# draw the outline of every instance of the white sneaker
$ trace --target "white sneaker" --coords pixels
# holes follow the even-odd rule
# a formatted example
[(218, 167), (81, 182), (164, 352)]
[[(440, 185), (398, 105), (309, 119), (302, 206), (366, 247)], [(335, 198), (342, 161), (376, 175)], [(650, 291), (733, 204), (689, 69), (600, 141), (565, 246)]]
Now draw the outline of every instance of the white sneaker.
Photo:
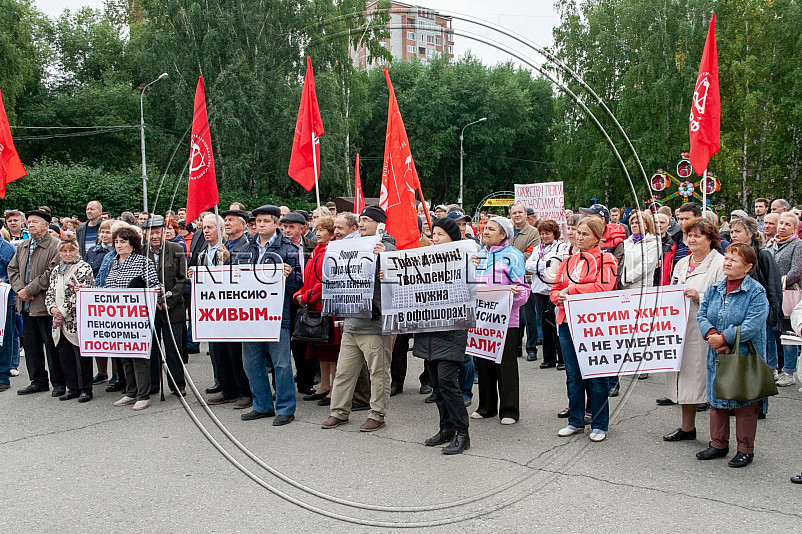
[(795, 380), (794, 375), (784, 372), (779, 376), (779, 378), (776, 382), (777, 387), (784, 387), (791, 386), (795, 384)]
[(773, 378), (775, 382), (776, 383), (779, 379), (779, 373), (777, 369), (773, 369)]
[(590, 440), (594, 442), (600, 442), (606, 439), (606, 432), (602, 430), (598, 429), (592, 429), (591, 433), (590, 434)]
[(136, 399), (132, 397), (124, 396), (122, 398), (112, 404), (115, 406), (123, 406), (132, 404), (136, 402)]
[(475, 411), (471, 413), (470, 418), (475, 419), (481, 419), (485, 418), (476, 411)]
[(10, 375), (13, 377), (19, 376), (19, 370), (15, 368), (11, 368), (13, 369), (10, 369)]
[(136, 401), (132, 409), (134, 411), (140, 411), (145, 409), (150, 406), (150, 400), (149, 399), (145, 400)]
[(501, 424), (504, 425), (511, 425), (516, 423), (517, 422), (515, 419), (511, 418), (502, 418), (501, 420)]
[(567, 437), (571, 436), (575, 434), (579, 434), (584, 433), (584, 427), (580, 428), (575, 427), (571, 425), (567, 425), (567, 426), (558, 431), (558, 437)]

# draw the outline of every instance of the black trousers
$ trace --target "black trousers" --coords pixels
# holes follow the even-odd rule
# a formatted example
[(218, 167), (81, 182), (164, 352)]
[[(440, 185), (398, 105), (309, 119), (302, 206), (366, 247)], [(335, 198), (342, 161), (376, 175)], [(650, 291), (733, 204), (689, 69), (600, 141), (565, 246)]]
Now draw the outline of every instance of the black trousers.
[[(295, 380), (298, 391), (305, 391), (313, 389), (316, 370), (316, 360), (311, 360), (306, 358), (307, 346), (307, 342), (291, 341), (290, 345), (296, 370), (296, 375)], [(290, 312), (290, 334), (294, 333), (295, 319), (300, 306), (291, 301)]]
[[(396, 385), (403, 386), (407, 374), (408, 360), (409, 343), (414, 334), (399, 334), (396, 335), (392, 351), (391, 370), (391, 384)], [(421, 373), (418, 377), (421, 385), (430, 385), (434, 386), (430, 381), (426, 365)]]
[(562, 365), (563, 361), (558, 335), (556, 320), (555, 308), (548, 295), (539, 294), (535, 294), (535, 304), (541, 321), (543, 357), (544, 363), (554, 364), (558, 363)]
[(455, 430), (459, 433), (468, 433), (469, 420), (467, 410), (464, 404), (462, 393), (459, 383), (459, 373), (462, 362), (439, 360), (430, 361), (425, 362), (435, 395), (435, 400), (440, 416), (440, 429), (446, 432)]
[(183, 332), (181, 323), (167, 323), (158, 315), (154, 323), (155, 327), (150, 360), (150, 373), (151, 385), (156, 386), (160, 381), (160, 375), (162, 371), (160, 350), (157, 344), (159, 339), (163, 340), (166, 362), (175, 383), (168, 377), (168, 386), (171, 391), (184, 390), (186, 385), (181, 358), (181, 347), (186, 344), (182, 341)]
[(478, 385), (479, 399), (478, 413), (484, 417), (491, 417), (497, 415), (501, 418), (511, 418), (517, 421), (519, 417), (519, 382), (517, 357), (519, 353), (517, 345), (518, 327), (508, 329), (501, 364), (482, 358), (476, 358), (476, 365), (479, 381)]
[[(32, 316), (26, 312), (22, 312), (23, 324), (23, 346), (25, 351), (26, 367), (32, 384), (42, 387), (48, 387), (48, 368), (50, 373), (49, 378), (53, 387), (65, 387), (65, 382), (59, 359), (57, 355), (52, 337), (52, 316)], [(44, 362), (47, 361), (47, 369)]]
[(62, 333), (57, 348), (59, 360), (63, 373), (66, 386), (69, 392), (87, 393), (92, 394), (93, 362), (93, 358), (89, 357), (81, 357), (79, 347), (68, 341)]
[(251, 392), (248, 378), (244, 370), (242, 360), (242, 343), (230, 342), (213, 342), (209, 343), (211, 355), (215, 362), (217, 370), (219, 384), (222, 390), (222, 395), (227, 398), (251, 397)]

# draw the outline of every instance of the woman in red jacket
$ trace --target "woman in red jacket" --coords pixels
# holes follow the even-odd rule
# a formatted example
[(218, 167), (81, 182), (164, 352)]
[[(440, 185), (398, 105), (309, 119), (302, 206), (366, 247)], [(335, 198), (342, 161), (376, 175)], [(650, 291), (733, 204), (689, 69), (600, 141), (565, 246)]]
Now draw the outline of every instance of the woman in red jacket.
[(608, 401), (609, 385), (607, 377), (583, 380), (569, 327), (566, 318), (564, 304), (568, 295), (612, 291), (616, 283), (617, 263), (612, 254), (601, 252), (600, 243), (604, 234), (604, 222), (594, 217), (586, 217), (579, 222), (576, 231), (576, 244), (579, 252), (563, 260), (550, 291), (550, 298), (558, 309), (557, 321), (566, 374), (566, 381), (570, 412), (568, 425), (558, 432), (558, 436), (565, 437), (584, 432), (585, 422), (585, 384), (589, 386), (590, 405), (592, 417), (590, 440), (601, 441), (605, 439), (609, 423), (609, 406)]
[[(304, 267), (304, 283), (302, 288), (292, 296), (300, 306), (307, 306), (310, 311), (322, 311), (322, 281), (324, 257), (328, 243), (334, 238), (334, 219), (328, 215), (316, 219), (315, 228), (318, 243)], [(334, 328), (334, 334), (333, 343), (327, 344), (307, 343), (306, 359), (318, 359), (320, 363), (321, 378), (319, 387), (314, 394), (304, 396), (302, 400), (309, 401), (318, 400), (320, 405), (327, 405), (329, 400), (340, 347), (340, 333), (338, 328)]]

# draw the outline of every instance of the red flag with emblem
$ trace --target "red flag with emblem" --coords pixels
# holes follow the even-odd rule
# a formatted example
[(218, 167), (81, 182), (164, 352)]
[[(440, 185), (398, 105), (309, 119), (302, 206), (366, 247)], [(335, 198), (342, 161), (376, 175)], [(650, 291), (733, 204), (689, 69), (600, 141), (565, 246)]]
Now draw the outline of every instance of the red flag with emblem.
[(204, 211), (210, 209), (219, 203), (219, 199), (206, 105), (203, 79), (200, 75), (196, 90), (192, 129), (190, 144), (189, 177), (186, 220), (191, 222)]
[(319, 137), (323, 135), (324, 131), (316, 94), (311, 58), (307, 55), (307, 68), (302, 95), (297, 118), (295, 133), (288, 172), (289, 176), (308, 191), (314, 187), (320, 173), (320, 160)]
[(359, 153), (356, 157), (355, 180), (355, 186), (354, 207), (353, 214), (359, 215), (362, 210), (365, 206), (364, 194), (363, 193), (360, 175), (359, 162)]
[(6, 185), (26, 175), (27, 173), (24, 168), (14, 145), (9, 125), (2, 98), (2, 94), (0, 91), (0, 198), (6, 198)]
[(388, 119), (386, 133), (385, 150), (380, 198), (380, 205), (387, 214), (386, 231), (395, 238), (397, 248), (401, 250), (420, 246), (420, 234), (417, 223), (417, 212), (415, 202), (415, 191), (419, 189), (420, 185), (410, 148), (408, 139), (388, 71), (384, 70), (389, 92)]
[(711, 19), (693, 96), (689, 123), (690, 145), (690, 161), (697, 175), (701, 176), (707, 168), (711, 156), (720, 150), (720, 117), (721, 113), (717, 53), (715, 34), (715, 13)]

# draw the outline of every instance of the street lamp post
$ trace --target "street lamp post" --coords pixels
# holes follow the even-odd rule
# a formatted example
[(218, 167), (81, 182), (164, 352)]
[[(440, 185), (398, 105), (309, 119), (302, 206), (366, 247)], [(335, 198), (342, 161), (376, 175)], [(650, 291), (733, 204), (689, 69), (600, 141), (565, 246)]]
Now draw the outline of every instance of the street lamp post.
[(143, 211), (148, 214), (147, 191), (146, 157), (145, 148), (145, 126), (144, 119), (143, 98), (146, 90), (152, 85), (168, 76), (168, 73), (164, 72), (157, 79), (147, 84), (142, 90), (140, 97), (140, 121), (141, 143), (142, 174), (143, 192)]
[(464, 152), (463, 148), (464, 132), (467, 127), (474, 124), (488, 120), (484, 117), (480, 119), (469, 123), (465, 125), (462, 129), (460, 136), (460, 182), (458, 204), (463, 208), (463, 164)]

